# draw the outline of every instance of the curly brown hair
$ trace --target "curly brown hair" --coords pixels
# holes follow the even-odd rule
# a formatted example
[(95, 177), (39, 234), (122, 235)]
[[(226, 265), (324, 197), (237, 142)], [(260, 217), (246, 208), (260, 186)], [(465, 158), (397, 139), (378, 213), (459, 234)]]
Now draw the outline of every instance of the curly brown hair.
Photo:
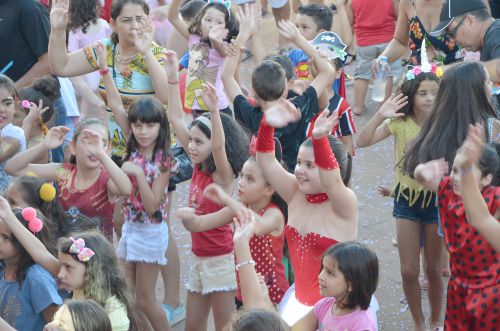
[(83, 33), (87, 33), (87, 28), (92, 24), (96, 24), (99, 17), (98, 4), (98, 0), (71, 0), (69, 10), (69, 22), (68, 27), (69, 31), (73, 31), (81, 27)]

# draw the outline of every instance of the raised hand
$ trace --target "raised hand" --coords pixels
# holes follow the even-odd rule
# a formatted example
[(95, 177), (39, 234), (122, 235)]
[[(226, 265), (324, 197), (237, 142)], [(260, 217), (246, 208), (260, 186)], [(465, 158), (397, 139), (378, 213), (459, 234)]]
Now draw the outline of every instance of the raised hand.
[(154, 28), (152, 23), (150, 19), (146, 17), (143, 24), (140, 25), (138, 31), (136, 30), (133, 31), (134, 37), (134, 44), (136, 48), (143, 56), (148, 54), (151, 49), (154, 36)]
[(30, 102), (29, 112), (26, 117), (24, 121), (34, 123), (38, 120), (39, 120), (41, 115), (45, 113), (50, 108), (48, 107), (43, 108), (43, 101), (41, 98), (38, 105), (32, 102)]
[(266, 110), (265, 115), (267, 124), (273, 127), (278, 128), (284, 127), (291, 123), (299, 121), (301, 117), (301, 114), (294, 104), (287, 100), (282, 99), (278, 103)]
[(423, 181), (429, 183), (436, 181), (444, 176), (448, 174), (449, 168), (448, 161), (447, 163), (443, 157), (437, 160), (433, 160), (421, 165), (421, 170), (420, 175)]
[(466, 139), (459, 150), (459, 152), (456, 159), (461, 169), (466, 169), (470, 168), (473, 164), (477, 164), (483, 152), (484, 146), (484, 128), (479, 124), (475, 125), (477, 126), (469, 125), (468, 134)]
[(249, 242), (250, 238), (254, 235), (254, 231), (256, 223), (255, 217), (252, 211), (247, 208), (245, 208), (239, 211), (238, 211), (236, 215), (233, 219), (234, 229), (233, 242)]
[(218, 102), (217, 91), (214, 85), (211, 84), (207, 82), (207, 83), (203, 84), (202, 94), (202, 98), (204, 102), (208, 108), (210, 112), (213, 112), (218, 111)]
[(107, 61), (107, 54), (105, 46), (100, 42), (95, 42), (93, 45), (94, 50), (96, 51), (97, 57), (97, 62), (99, 69), (104, 71), (108, 68)]
[(278, 22), (278, 29), (280, 34), (287, 39), (291, 41), (295, 41), (300, 35), (300, 33), (297, 27), (291, 21), (287, 20), (282, 20)]
[(217, 25), (210, 29), (208, 36), (211, 42), (218, 42), (222, 43), (229, 33), (229, 32), (228, 28), (227, 30), (224, 25)]
[(339, 119), (336, 111), (330, 115), (329, 109), (325, 109), (317, 118), (314, 124), (314, 128), (312, 132), (312, 136), (316, 139), (322, 138), (324, 136), (331, 133), (333, 129), (338, 123)]
[(170, 81), (174, 81), (178, 80), (179, 76), (179, 69), (178, 58), (176, 52), (169, 50), (165, 52), (166, 58), (164, 62), (164, 66), (167, 76)]
[(180, 208), (176, 211), (175, 216), (180, 219), (183, 223), (184, 226), (187, 230), (192, 232), (197, 230), (199, 228), (201, 220), (197, 217), (196, 218), (195, 208), (184, 207)]
[(243, 6), (239, 6), (236, 15), (236, 17), (240, 25), (240, 33), (247, 33), (251, 35), (256, 33), (259, 28), (261, 19), (260, 10), (260, 5), (254, 4), (248, 4), (248, 3)]
[(58, 147), (62, 145), (64, 143), (66, 135), (70, 132), (70, 129), (64, 126), (58, 126), (56, 127), (52, 127), (48, 132), (46, 136), (44, 141), (44, 145), (49, 149), (53, 149)]
[(50, 14), (50, 18), (51, 28), (55, 30), (66, 30), (68, 20), (69, 0), (52, 0), (52, 6)]
[(135, 177), (140, 173), (142, 173), (142, 169), (137, 165), (132, 162), (128, 161), (127, 161), (122, 164), (121, 170), (127, 174)]
[(92, 155), (98, 158), (106, 154), (105, 148), (105, 144), (100, 134), (95, 131), (87, 129), (83, 129), (81, 135), (82, 142), (86, 144), (88, 152)]
[(214, 202), (220, 205), (226, 204), (225, 203), (225, 198), (229, 196), (228, 195), (220, 186), (214, 183), (212, 183), (206, 187), (203, 193), (205, 197)]
[(403, 113), (399, 113), (397, 112), (408, 104), (408, 97), (401, 93), (396, 96), (392, 95), (381, 107), (378, 112), (381, 115), (385, 118), (393, 118), (402, 117), (406, 115)]

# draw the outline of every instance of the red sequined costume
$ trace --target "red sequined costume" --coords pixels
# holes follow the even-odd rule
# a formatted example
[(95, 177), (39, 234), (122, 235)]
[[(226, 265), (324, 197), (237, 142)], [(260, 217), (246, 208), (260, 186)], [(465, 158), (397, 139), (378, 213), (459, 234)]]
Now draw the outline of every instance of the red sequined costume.
[[(444, 177), (439, 185), (438, 196), (440, 219), (443, 226), (445, 243), (450, 255), (450, 267), (452, 275), (448, 284), (447, 303), (445, 322), (445, 330), (500, 330), (500, 255), (488, 243), (467, 221), (461, 197), (454, 193), (449, 177)], [(489, 186), (483, 189), (482, 194), (491, 215), (494, 215), (500, 205), (500, 187)]]

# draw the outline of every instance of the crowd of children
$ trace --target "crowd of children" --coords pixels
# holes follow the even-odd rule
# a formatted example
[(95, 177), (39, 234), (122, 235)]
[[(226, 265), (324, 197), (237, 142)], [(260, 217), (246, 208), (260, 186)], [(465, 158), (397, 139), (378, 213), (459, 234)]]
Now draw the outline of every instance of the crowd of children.
[[(375, 252), (357, 241), (359, 215), (357, 194), (350, 186), (357, 129), (345, 93), (344, 65), (353, 33), (345, 27), (331, 32), (335, 8), (316, 3), (298, 7), (296, 21), (277, 21), (280, 42), (294, 46), (272, 55), (264, 49), (260, 6), (256, 4), (231, 5), (231, 1), (172, 0), (163, 14), (174, 30), (152, 21), (146, 0), (113, 0), (110, 25), (98, 16), (99, 1), (52, 0), (49, 53), (52, 75), (36, 79), (30, 86), (18, 89), (8, 77), (0, 73), (0, 230), (0, 330), (90, 330), (172, 330), (171, 326), (185, 317), (185, 331), (207, 330), (211, 311), (216, 330), (307, 330), (378, 330), (376, 289), (379, 281), (379, 260)], [(395, 94), (387, 98), (357, 136), (356, 147), (369, 147), (393, 135), (395, 139), (395, 185), (389, 194), (393, 196), (402, 284), (416, 330), (426, 330), (419, 280), (421, 248), (424, 256), (432, 330), (495, 330), (500, 324), (500, 258), (498, 254), (500, 230), (500, 148), (496, 143), (500, 125), (492, 100), (489, 74), (479, 62), (465, 62), (444, 70), (437, 62), (440, 54), (427, 54), (426, 40), (411, 29), (410, 38), (420, 40)], [(380, 22), (367, 4), (349, 0), (345, 9), (343, 1), (334, 1), (339, 21), (353, 23), (360, 48), (356, 80), (356, 114), (363, 114), (370, 67), (392, 36), (396, 9), (391, 1), (383, 1), (389, 17)], [(179, 256), (170, 225), (170, 204), (175, 185), (172, 180), (182, 166), (192, 169), (187, 200), (175, 212), (191, 235), (191, 262), (187, 276), (185, 306), (179, 301)], [(71, 77), (81, 116), (78, 121), (68, 120), (66, 126), (55, 125), (56, 101), (61, 96), (61, 83), (56, 76)], [(249, 44), (256, 63), (251, 73), (251, 92), (241, 88), (239, 66)], [(429, 15), (418, 1), (400, 1), (398, 23), (405, 13), (417, 25)], [(181, 37), (174, 42), (180, 54), (156, 44), (154, 25)], [(447, 287), (445, 319), (442, 315), (444, 285), (440, 269), (445, 248), (449, 254), (451, 277)], [(384, 54), (393, 60), (401, 49), (400, 25)], [(163, 306), (156, 296), (156, 282), (161, 272), (166, 293)], [(385, 24), (379, 37), (372, 37), (365, 22)], [(53, 162), (52, 150), (65, 147), (64, 162)], [(181, 159), (171, 153), (174, 145), (182, 147), (187, 158)], [(157, 42), (172, 44), (170, 35)], [(458, 59), (446, 57), (445, 64)], [(455, 54), (455, 44), (447, 52)]]

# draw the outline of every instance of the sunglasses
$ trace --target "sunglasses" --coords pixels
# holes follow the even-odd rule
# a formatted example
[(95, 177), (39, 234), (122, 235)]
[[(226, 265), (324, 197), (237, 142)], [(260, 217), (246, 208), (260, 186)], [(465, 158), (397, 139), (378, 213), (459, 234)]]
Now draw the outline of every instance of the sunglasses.
[(465, 19), (468, 16), (464, 16), (454, 28), (449, 30), (448, 33), (450, 35), (454, 38), (452, 39), (456, 39), (456, 35), (458, 30), (463, 23)]

